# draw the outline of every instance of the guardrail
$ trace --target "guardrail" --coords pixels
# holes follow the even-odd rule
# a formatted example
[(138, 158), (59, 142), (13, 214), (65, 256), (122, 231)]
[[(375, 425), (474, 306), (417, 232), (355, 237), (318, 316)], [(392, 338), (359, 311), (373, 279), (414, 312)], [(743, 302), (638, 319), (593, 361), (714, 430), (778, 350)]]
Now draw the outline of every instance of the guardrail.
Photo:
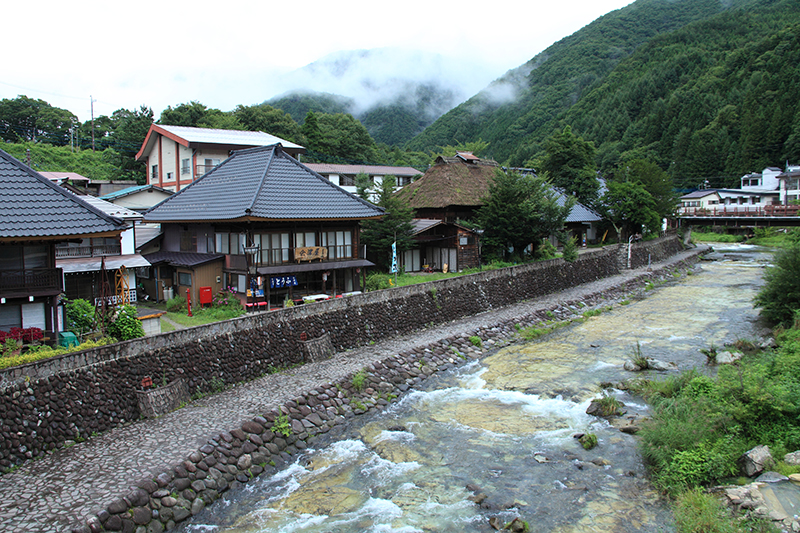
[(791, 217), (797, 217), (800, 210), (800, 206), (796, 205), (770, 205), (766, 206), (726, 206), (719, 208), (684, 207), (679, 209), (679, 216), (684, 217)]

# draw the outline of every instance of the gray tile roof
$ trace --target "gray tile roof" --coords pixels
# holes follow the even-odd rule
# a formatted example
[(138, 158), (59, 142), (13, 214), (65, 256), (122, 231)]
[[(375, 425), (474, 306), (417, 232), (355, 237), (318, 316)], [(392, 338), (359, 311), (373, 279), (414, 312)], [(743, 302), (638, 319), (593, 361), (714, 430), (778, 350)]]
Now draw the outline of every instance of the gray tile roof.
[(83, 201), (77, 196), (57, 185), (0, 149), (0, 239), (23, 239), (33, 237), (68, 237), (121, 231), (124, 227), (123, 221), (107, 214)]
[[(603, 219), (600, 215), (590, 208), (577, 201), (576, 201), (565, 221), (566, 223), (575, 222), (596, 222)], [(557, 196), (556, 201), (558, 205), (563, 207), (566, 203), (567, 197), (561, 189), (553, 187), (558, 196)]]
[(157, 222), (224, 221), (245, 220), (260, 221), (363, 219), (382, 216), (383, 210), (345, 191), (303, 165), (283, 151), (279, 145), (237, 151), (220, 165), (181, 191), (146, 212), (144, 221)]
[(225, 254), (184, 252), (160, 251), (144, 255), (143, 256), (149, 263), (154, 265), (164, 263), (174, 266), (181, 267), (193, 267), (214, 261), (223, 259)]

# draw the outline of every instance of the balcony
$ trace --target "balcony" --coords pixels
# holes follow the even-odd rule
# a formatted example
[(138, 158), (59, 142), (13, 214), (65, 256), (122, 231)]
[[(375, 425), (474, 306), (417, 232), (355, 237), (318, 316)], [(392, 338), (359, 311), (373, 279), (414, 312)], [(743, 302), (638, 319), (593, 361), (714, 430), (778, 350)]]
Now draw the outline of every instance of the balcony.
[(105, 245), (95, 245), (57, 246), (55, 253), (57, 259), (62, 258), (82, 258), (108, 256), (114, 256), (121, 255), (121, 244), (107, 244)]
[(196, 165), (195, 168), (195, 178), (200, 177), (202, 176), (213, 169), (219, 165)]
[(0, 293), (5, 297), (19, 297), (40, 294), (54, 294), (62, 291), (62, 269), (56, 268), (42, 268), (40, 269), (14, 270), (0, 271)]
[[(261, 250), (257, 262), (258, 267), (278, 266), (297, 263), (303, 261), (322, 261), (329, 262), (346, 261), (354, 259), (366, 259), (366, 246), (346, 245), (331, 246), (300, 248), (285, 248)], [(242, 255), (226, 255), (226, 269), (246, 271), (246, 257)], [(318, 252), (312, 260), (307, 253), (298, 252), (298, 250), (307, 250), (310, 248), (320, 250), (325, 249), (328, 254), (323, 258)]]

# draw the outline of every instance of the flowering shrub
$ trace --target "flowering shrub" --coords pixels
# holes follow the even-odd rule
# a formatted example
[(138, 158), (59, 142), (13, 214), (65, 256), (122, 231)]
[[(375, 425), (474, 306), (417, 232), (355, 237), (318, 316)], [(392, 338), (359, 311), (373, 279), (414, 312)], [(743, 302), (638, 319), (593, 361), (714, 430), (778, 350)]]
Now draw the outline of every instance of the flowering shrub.
[(9, 332), (0, 331), (0, 344), (4, 344), (7, 339), (11, 339), (23, 343), (31, 343), (43, 339), (43, 332), (39, 327), (24, 328), (12, 327)]
[(220, 290), (213, 298), (212, 307), (217, 307), (230, 308), (234, 310), (238, 309), (243, 310), (243, 308), (240, 300), (237, 296), (234, 287), (227, 287), (229, 288)]
[(112, 322), (108, 327), (108, 333), (112, 336), (121, 341), (142, 337), (145, 335), (141, 321), (137, 317), (137, 308), (131, 305), (125, 305), (117, 310), (116, 314)]

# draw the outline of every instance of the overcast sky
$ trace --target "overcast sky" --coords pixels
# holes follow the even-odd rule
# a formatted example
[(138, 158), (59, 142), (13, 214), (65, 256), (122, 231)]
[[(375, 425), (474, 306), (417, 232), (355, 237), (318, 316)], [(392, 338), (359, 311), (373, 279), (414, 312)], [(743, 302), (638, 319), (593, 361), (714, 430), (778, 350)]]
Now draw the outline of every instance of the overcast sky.
[(196, 100), (227, 112), (239, 104), (254, 105), (283, 92), (280, 77), (336, 51), (393, 47), (435, 52), (457, 61), (474, 74), (478, 90), (508, 70), (517, 67), (557, 41), (607, 13), (629, 4), (631, 0), (497, 0), (475, 4), (450, 0), (410, 0), (388, 3), (359, 0), (285, 2), (230, 0), (219, 2), (175, 2), (171, 0), (142, 0), (135, 2), (36, 0), (9, 3), (3, 7), (4, 67), (0, 76), (0, 98), (14, 98), (21, 93), (71, 111), (82, 121), (89, 120), (92, 98), (95, 116), (109, 115), (119, 108), (135, 109), (143, 104), (152, 108), (157, 119), (164, 107)]

